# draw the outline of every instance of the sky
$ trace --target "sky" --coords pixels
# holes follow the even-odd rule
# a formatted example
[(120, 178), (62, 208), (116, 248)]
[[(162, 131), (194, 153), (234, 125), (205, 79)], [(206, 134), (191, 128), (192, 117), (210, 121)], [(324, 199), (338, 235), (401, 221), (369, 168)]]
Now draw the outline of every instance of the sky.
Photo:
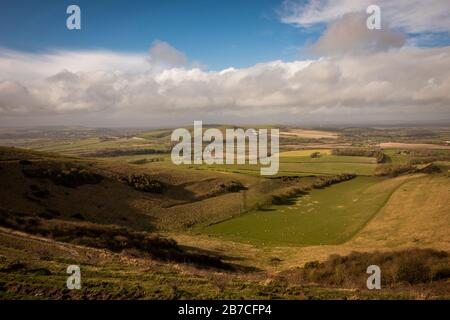
[[(270, 0), (225, 1), (213, 0), (148, 1), (100, 0), (39, 0), (1, 0), (0, 5), (0, 126), (45, 125), (128, 126), (157, 126), (180, 125), (197, 120), (219, 123), (284, 123), (291, 124), (386, 123), (440, 121), (450, 121), (450, 1), (444, 0), (297, 0), (280, 1)], [(66, 8), (73, 3), (81, 8), (81, 30), (69, 30), (66, 26)], [(368, 30), (366, 7), (377, 4), (381, 11), (381, 30)]]
[[(317, 34), (309, 32), (303, 33), (280, 21), (277, 12), (281, 7), (282, 2), (270, 0), (225, 1), (213, 0), (146, 1), (104, 0), (72, 1), (50, 0), (1, 0), (0, 9), (1, 46), (18, 50), (36, 52), (52, 49), (89, 50), (101, 49), (122, 52), (146, 52), (154, 40), (159, 39), (169, 43), (192, 59), (200, 61), (210, 69), (218, 70), (230, 67), (247, 67), (259, 62), (281, 59), (292, 60), (299, 57), (296, 48), (303, 45), (307, 40), (316, 38)], [(66, 7), (71, 4), (77, 4), (82, 10), (82, 32), (69, 32), (66, 27)]]

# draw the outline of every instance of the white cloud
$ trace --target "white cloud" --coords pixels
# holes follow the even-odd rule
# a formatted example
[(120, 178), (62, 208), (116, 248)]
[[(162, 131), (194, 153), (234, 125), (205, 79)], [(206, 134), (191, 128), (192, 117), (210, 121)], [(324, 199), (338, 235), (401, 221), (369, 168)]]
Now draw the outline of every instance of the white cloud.
[(354, 54), (370, 53), (403, 47), (407, 39), (403, 33), (391, 30), (386, 26), (380, 30), (371, 30), (366, 27), (366, 22), (367, 16), (362, 13), (347, 13), (337, 20), (330, 23), (327, 29), (322, 35), (316, 43), (306, 48), (309, 51), (315, 54), (324, 55), (347, 54), (347, 53)]
[(305, 61), (260, 63), (248, 68), (231, 68), (220, 71), (205, 71), (197, 68), (179, 67), (154, 68), (145, 55), (105, 52), (60, 52), (49, 54), (30, 54), (0, 50), (0, 123), (10, 125), (20, 123), (21, 119), (56, 119), (60, 121), (87, 121), (95, 125), (119, 124), (124, 125), (163, 125), (171, 123), (185, 123), (191, 119), (220, 122), (245, 120), (268, 122), (275, 120), (292, 122), (307, 117), (322, 119), (348, 118), (357, 115), (368, 118), (387, 119), (397, 118), (402, 119), (450, 119), (450, 47), (429, 49), (421, 48), (407, 48), (356, 56), (344, 55)]
[(188, 60), (185, 54), (179, 51), (168, 43), (160, 40), (157, 40), (153, 42), (152, 46), (149, 50), (149, 62), (153, 65), (161, 65), (164, 67), (181, 67), (187, 65)]
[(286, 23), (293, 24), (305, 27), (320, 23), (328, 23), (339, 18), (348, 13), (357, 12), (364, 12), (369, 5), (374, 4), (380, 6), (382, 18), (393, 28), (397, 28), (409, 33), (438, 32), (450, 32), (450, 1), (446, 0), (376, 0), (310, 0), (303, 2), (288, 0), (284, 2), (283, 9), (281, 13), (281, 20)]
[(107, 51), (58, 51), (58, 50), (40, 53), (28, 53), (9, 50), (0, 48), (0, 68), (1, 72), (0, 77), (4, 79), (19, 79), (26, 80), (37, 79), (53, 75), (65, 69), (72, 72), (89, 72), (97, 70), (126, 70), (131, 73), (142, 72), (150, 69), (150, 65), (147, 60), (147, 56), (142, 54), (122, 53)]

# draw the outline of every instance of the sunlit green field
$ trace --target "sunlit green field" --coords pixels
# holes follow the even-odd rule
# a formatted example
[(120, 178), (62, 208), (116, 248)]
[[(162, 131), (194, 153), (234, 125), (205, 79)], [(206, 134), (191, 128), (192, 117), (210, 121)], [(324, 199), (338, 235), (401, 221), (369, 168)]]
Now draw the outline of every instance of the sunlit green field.
[(270, 209), (254, 211), (226, 221), (204, 228), (204, 232), (237, 241), (262, 245), (308, 245), (337, 244), (342, 243), (349, 239), (361, 229), (383, 206), (393, 191), (400, 185), (401, 181), (396, 183), (376, 177), (358, 177), (352, 180), (335, 185), (325, 189), (314, 189), (309, 194), (293, 199), (291, 204), (287, 205), (274, 206)]
[[(377, 165), (375, 158), (350, 156), (324, 155), (318, 158), (312, 158), (309, 156), (296, 156), (280, 157), (280, 160), (278, 176), (298, 176), (321, 175), (333, 175), (345, 173), (353, 173), (359, 175), (368, 176), (372, 175)], [(175, 166), (179, 168), (198, 170), (207, 170), (247, 174), (248, 175), (260, 176), (260, 165), (242, 164), (224, 165), (217, 165), (195, 164)], [(170, 158), (170, 154), (163, 154), (159, 155), (140, 155), (117, 157), (113, 159), (128, 162), (132, 162), (136, 160), (158, 158), (162, 161), (144, 163), (142, 166), (148, 166), (149, 168), (166, 167), (175, 167)]]
[[(377, 165), (374, 158), (363, 157), (341, 156), (326, 155), (318, 158), (312, 158), (308, 156), (296, 157), (280, 157), (279, 170), (278, 175), (332, 175), (344, 173), (354, 173), (354, 174), (367, 176), (372, 175)], [(195, 168), (233, 172), (254, 175), (260, 175), (260, 166), (246, 164), (244, 165), (204, 165), (188, 166), (194, 168)]]

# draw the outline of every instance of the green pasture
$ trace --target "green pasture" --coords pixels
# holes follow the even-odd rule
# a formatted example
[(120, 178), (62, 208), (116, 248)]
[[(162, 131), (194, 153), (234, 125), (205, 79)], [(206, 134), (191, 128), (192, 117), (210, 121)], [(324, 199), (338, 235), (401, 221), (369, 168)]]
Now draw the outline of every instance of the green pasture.
[(250, 212), (203, 229), (205, 233), (237, 241), (261, 245), (314, 245), (339, 244), (348, 240), (362, 228), (383, 206), (393, 191), (398, 187), (401, 182), (395, 183), (384, 179), (373, 177), (358, 177), (352, 180), (334, 185), (324, 189), (315, 189), (305, 195), (293, 198), (290, 204), (286, 205), (273, 206), (272, 208)]
[[(325, 155), (318, 158), (312, 158), (308, 156), (296, 157), (291, 156), (287, 157), (280, 157), (280, 160), (278, 176), (297, 175), (301, 176), (314, 175), (333, 175), (345, 173), (353, 173), (359, 175), (368, 176), (372, 175), (377, 165), (374, 158), (363, 157), (343, 156)], [(227, 165), (184, 165), (190, 168), (221, 171), (247, 174), (252, 175), (260, 175), (260, 165), (241, 164)]]

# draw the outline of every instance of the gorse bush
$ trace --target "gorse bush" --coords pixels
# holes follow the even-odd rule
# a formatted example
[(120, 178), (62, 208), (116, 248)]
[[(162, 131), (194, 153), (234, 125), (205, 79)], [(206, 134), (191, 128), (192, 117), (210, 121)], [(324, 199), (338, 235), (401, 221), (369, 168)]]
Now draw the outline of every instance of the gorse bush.
[(419, 168), (415, 166), (410, 164), (402, 165), (381, 165), (376, 168), (374, 172), (375, 176), (388, 176), (395, 177), (406, 174), (419, 173), (428, 173), (426, 174), (438, 173), (442, 171), (437, 165), (431, 163), (431, 164), (419, 169)]
[(72, 167), (68, 169), (48, 168), (43, 168), (25, 167), (22, 171), (26, 177), (31, 178), (41, 178), (51, 180), (54, 184), (72, 188), (87, 184), (96, 184), (101, 182), (103, 178), (101, 175), (91, 172), (84, 168)]
[(226, 183), (222, 183), (220, 186), (221, 189), (226, 192), (238, 192), (242, 190), (246, 190), (247, 188), (239, 181), (237, 181), (233, 180), (233, 181)]
[(411, 165), (380, 165), (375, 169), (374, 174), (377, 176), (389, 176), (394, 177), (405, 174), (409, 174), (418, 172), (417, 168)]
[(315, 181), (314, 180), (313, 187), (314, 188), (318, 189), (330, 186), (334, 184), (350, 180), (356, 177), (356, 176), (357, 175), (353, 174), (344, 173), (339, 175), (330, 177), (321, 177)]
[(350, 287), (365, 287), (367, 276), (366, 270), (369, 265), (378, 265), (381, 270), (381, 280), (383, 285), (391, 286), (402, 283), (412, 284), (425, 283), (450, 278), (450, 257), (447, 252), (428, 249), (409, 249), (407, 250), (392, 252), (384, 252), (364, 253), (354, 252), (347, 256), (333, 255), (328, 258), (325, 262), (312, 261), (305, 264), (303, 268), (296, 271), (300, 273), (297, 278), (304, 282), (311, 283), (317, 283), (326, 285)]
[(134, 164), (138, 165), (143, 164), (157, 162), (164, 161), (164, 159), (165, 158), (159, 157), (157, 158), (147, 158), (139, 159), (131, 161), (129, 161), (130, 164)]
[(145, 174), (131, 174), (127, 176), (121, 176), (117, 178), (118, 181), (123, 182), (131, 186), (135, 189), (139, 191), (154, 193), (164, 193), (165, 187), (163, 183)]

